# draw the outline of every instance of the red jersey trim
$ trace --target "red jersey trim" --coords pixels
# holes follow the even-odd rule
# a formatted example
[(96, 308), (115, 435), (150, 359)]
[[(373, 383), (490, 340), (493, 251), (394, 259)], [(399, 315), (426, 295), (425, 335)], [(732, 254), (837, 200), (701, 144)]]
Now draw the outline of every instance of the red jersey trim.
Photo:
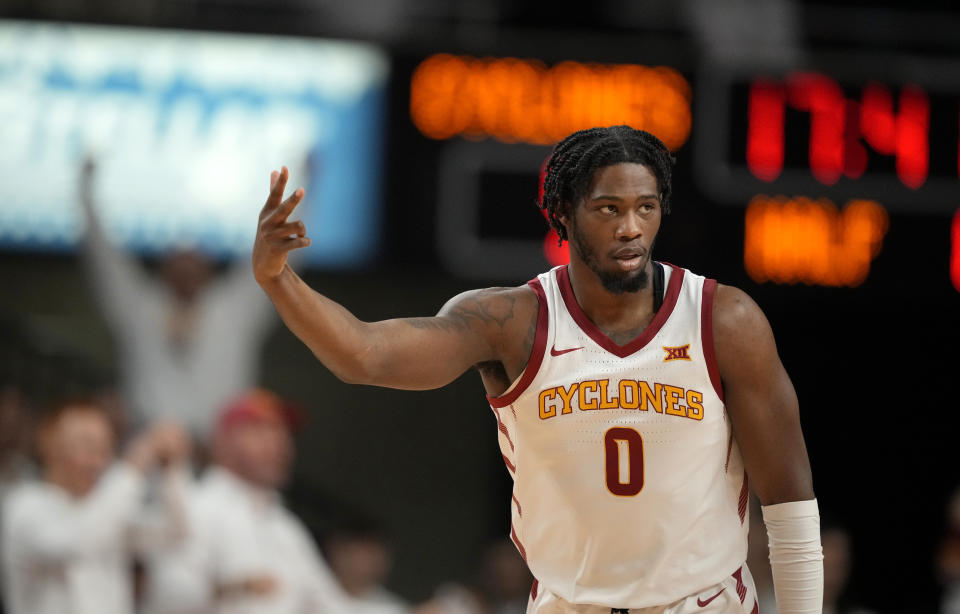
[(738, 505), (738, 512), (740, 519), (742, 525), (745, 521), (749, 498), (748, 475), (744, 469), (743, 480)]
[(487, 396), (487, 400), (493, 408), (502, 408), (510, 405), (526, 390), (537, 374), (542, 363), (546, 347), (548, 332), (548, 312), (546, 296), (539, 279), (534, 279), (526, 283), (533, 289), (537, 297), (539, 305), (538, 309), (537, 326), (533, 348), (530, 357), (517, 385), (508, 393), (498, 397)]
[(511, 538), (522, 557), (525, 562), (527, 561), (527, 557), (525, 549), (519, 539), (514, 526), (511, 522)]
[(599, 329), (585, 314), (576, 299), (569, 278), (567, 267), (557, 268), (556, 275), (559, 288), (565, 305), (569, 313), (578, 325), (590, 338), (607, 351), (619, 357), (624, 358), (643, 348), (658, 333), (676, 306), (685, 270), (665, 262), (673, 271), (665, 295), (663, 304), (650, 323), (639, 336), (625, 345), (618, 345)]
[(735, 589), (741, 603), (744, 603), (747, 592), (747, 588), (743, 581), (742, 576), (742, 566), (731, 575), (736, 581), (736, 585)]
[(723, 388), (715, 355), (713, 327), (713, 304), (717, 282), (713, 279), (706, 279), (703, 286), (701, 306), (701, 333), (702, 349), (711, 382), (720, 400), (724, 400)]
[(497, 420), (498, 425), (498, 429), (506, 438), (511, 449), (511, 451), (515, 451), (515, 447), (506, 425), (502, 421), (498, 408), (494, 407), (493, 409)]

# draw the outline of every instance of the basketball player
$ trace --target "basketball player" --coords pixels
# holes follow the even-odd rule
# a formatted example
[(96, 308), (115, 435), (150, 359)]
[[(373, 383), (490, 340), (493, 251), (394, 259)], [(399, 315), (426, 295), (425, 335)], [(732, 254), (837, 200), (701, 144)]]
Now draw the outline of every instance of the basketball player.
[(309, 245), (302, 222), (287, 219), (304, 195), (302, 187), (283, 201), (288, 169), (271, 174), (271, 192), (261, 213), (253, 254), (254, 274), (289, 327), (335, 375), (346, 382), (416, 390), (445, 386), (473, 365), (478, 369), (498, 423), (500, 447), (514, 482), (511, 537), (535, 577), (528, 613), (757, 613), (756, 595), (746, 566), (748, 493), (751, 486), (763, 504), (779, 613), (820, 612), (823, 582), (818, 513), (794, 389), (779, 359), (771, 330), (759, 307), (741, 291), (652, 258), (652, 248), (663, 216), (670, 208), (672, 156), (656, 136), (624, 126), (578, 131), (557, 144), (548, 162), (541, 205), (561, 238), (571, 241), (570, 264), (552, 269), (520, 287), (475, 290), (454, 297), (433, 317), (361, 322), (343, 307), (309, 288), (285, 263), (288, 251)]

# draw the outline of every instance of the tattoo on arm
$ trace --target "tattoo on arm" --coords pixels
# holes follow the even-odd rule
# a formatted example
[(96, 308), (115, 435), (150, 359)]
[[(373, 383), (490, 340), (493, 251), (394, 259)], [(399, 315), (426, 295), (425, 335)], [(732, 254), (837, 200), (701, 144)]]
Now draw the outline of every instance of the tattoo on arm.
[(524, 341), (524, 349), (523, 354), (529, 361), (529, 358), (532, 353), (536, 335), (539, 317), (534, 317), (529, 326)]
[[(489, 387), (494, 382), (499, 381), (503, 391), (511, 384), (512, 379), (503, 362), (494, 360), (478, 363), (475, 366), (483, 378), (485, 383)], [(525, 366), (533, 350), (537, 330), (538, 318), (534, 318), (528, 327), (522, 342), (522, 353), (520, 356), (524, 362), (521, 363), (517, 366), (521, 369)]]
[[(411, 326), (420, 329), (429, 329), (451, 331), (461, 331), (469, 329), (472, 325), (479, 323), (488, 325), (495, 324), (502, 330), (507, 322), (514, 317), (514, 306), (517, 298), (508, 294), (501, 293), (487, 300), (479, 300), (473, 297), (464, 300), (447, 312), (431, 318), (409, 318), (404, 320)], [(480, 295), (499, 291), (494, 289), (480, 291)]]

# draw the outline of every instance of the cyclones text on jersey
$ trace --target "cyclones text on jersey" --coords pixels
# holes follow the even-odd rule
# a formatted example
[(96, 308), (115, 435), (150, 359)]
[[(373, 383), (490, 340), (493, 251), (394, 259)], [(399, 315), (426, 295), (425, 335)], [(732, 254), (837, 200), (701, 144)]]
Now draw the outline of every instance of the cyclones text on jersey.
[(658, 413), (687, 418), (698, 421), (703, 419), (703, 393), (698, 391), (656, 382), (652, 384), (644, 380), (622, 379), (612, 385), (608, 379), (578, 381), (567, 386), (556, 386), (542, 390), (539, 395), (539, 416), (543, 420), (572, 413), (574, 408), (583, 411), (618, 409), (646, 411), (652, 410)]

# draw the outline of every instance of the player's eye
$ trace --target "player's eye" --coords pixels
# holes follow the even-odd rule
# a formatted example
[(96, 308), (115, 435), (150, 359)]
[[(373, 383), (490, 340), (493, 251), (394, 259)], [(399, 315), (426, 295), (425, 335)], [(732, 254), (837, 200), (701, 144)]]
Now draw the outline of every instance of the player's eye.
[(617, 213), (617, 209), (616, 205), (610, 204), (606, 204), (608, 205), (604, 205), (601, 209), (604, 213), (612, 214), (616, 214)]

